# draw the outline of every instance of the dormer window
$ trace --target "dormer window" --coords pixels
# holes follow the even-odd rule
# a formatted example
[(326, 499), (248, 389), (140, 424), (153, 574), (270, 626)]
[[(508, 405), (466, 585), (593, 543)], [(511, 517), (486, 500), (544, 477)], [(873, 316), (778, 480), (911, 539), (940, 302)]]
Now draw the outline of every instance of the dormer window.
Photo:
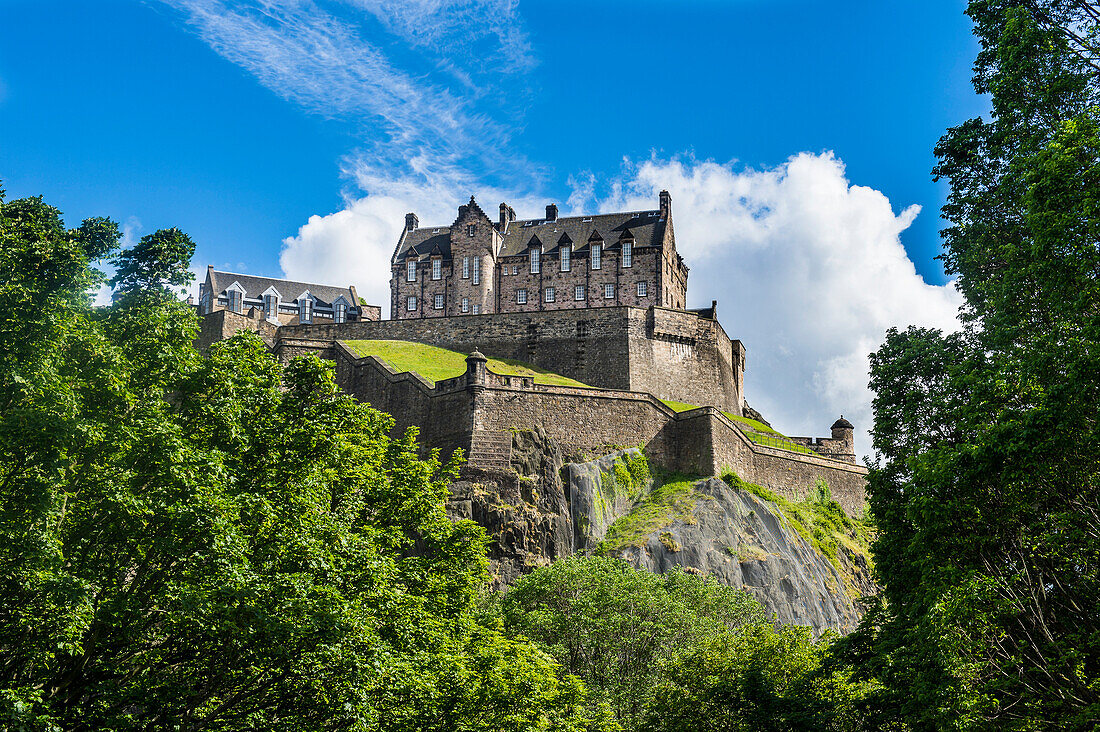
[(601, 269), (601, 259), (602, 249), (600, 244), (595, 243), (591, 245), (591, 268), (595, 270)]
[(562, 247), (560, 250), (560, 271), (565, 272), (570, 271), (571, 265), (570, 257), (571, 255), (571, 250), (567, 247)]
[(431, 274), (432, 280), (441, 280), (441, 258), (433, 258), (431, 262)]
[(538, 274), (540, 271), (540, 250), (533, 248), (529, 250), (529, 256), (530, 274)]
[(299, 300), (299, 323), (312, 323), (313, 305), (312, 298), (305, 296)]
[(334, 305), (334, 323), (345, 323), (347, 319), (347, 304), (342, 301), (337, 301)]
[(268, 294), (263, 296), (265, 317), (268, 319), (276, 319), (278, 314), (278, 297), (275, 295)]
[(243, 295), (240, 291), (231, 289), (227, 291), (228, 306), (230, 311), (237, 313), (241, 313), (243, 304)]
[(416, 260), (409, 260), (407, 263), (407, 274), (406, 278), (407, 282), (416, 282)]
[(632, 242), (628, 240), (622, 242), (622, 265), (624, 268), (628, 268), (632, 266)]

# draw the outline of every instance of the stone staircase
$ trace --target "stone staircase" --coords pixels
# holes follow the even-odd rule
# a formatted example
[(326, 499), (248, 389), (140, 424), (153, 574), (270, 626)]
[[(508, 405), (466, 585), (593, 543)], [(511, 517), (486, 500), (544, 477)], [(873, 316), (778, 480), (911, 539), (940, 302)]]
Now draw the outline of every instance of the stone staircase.
[(506, 470), (510, 469), (512, 442), (512, 435), (508, 432), (492, 432), (479, 430), (474, 432), (471, 439), (468, 461), (469, 465), (483, 469)]

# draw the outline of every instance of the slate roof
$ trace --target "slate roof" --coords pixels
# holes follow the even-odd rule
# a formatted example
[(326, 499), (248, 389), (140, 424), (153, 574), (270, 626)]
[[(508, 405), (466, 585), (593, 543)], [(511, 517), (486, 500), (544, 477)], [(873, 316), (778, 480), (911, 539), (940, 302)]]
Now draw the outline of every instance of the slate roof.
[(283, 301), (293, 301), (306, 290), (313, 295), (319, 305), (331, 307), (333, 302), (342, 294), (351, 307), (358, 308), (359, 303), (352, 286), (344, 288), (312, 283), (308, 283), (249, 275), (209, 270), (208, 274), (214, 294), (222, 295), (229, 286), (236, 282), (245, 290), (245, 297), (258, 298), (270, 287), (274, 287), (279, 293)]
[[(663, 240), (666, 224), (657, 211), (641, 211), (569, 217), (561, 217), (553, 221), (542, 219), (518, 220), (510, 222), (504, 235), (500, 257), (506, 257), (524, 254), (532, 240), (537, 238), (543, 252), (555, 251), (561, 246), (570, 246), (573, 251), (587, 250), (594, 233), (598, 233), (606, 248), (615, 249), (627, 230), (634, 238), (636, 247), (659, 246)], [(407, 233), (395, 255), (395, 261), (404, 259), (412, 248), (417, 255), (439, 254), (450, 259), (450, 227), (423, 227)]]

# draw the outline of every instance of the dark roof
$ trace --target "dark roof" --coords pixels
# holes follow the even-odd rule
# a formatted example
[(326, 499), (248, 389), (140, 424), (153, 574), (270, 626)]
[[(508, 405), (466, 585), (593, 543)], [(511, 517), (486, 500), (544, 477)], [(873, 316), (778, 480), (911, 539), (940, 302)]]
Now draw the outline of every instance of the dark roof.
[(842, 416), (833, 424), (831, 429), (837, 429), (842, 428), (853, 429), (853, 425), (847, 420)]
[[(532, 240), (537, 238), (543, 252), (555, 251), (564, 244), (570, 244), (573, 251), (585, 250), (595, 231), (612, 248), (619, 246), (620, 237), (628, 230), (633, 235), (636, 247), (659, 246), (663, 240), (666, 224), (657, 211), (643, 211), (557, 218), (554, 222), (544, 219), (518, 220), (510, 222), (503, 236), (502, 257), (520, 255), (527, 251)], [(396, 259), (404, 259), (412, 249), (417, 255), (430, 255), (436, 250), (446, 258), (450, 257), (450, 227), (423, 227), (407, 233), (395, 255)]]
[(342, 294), (352, 307), (358, 308), (359, 304), (351, 286), (344, 288), (325, 285), (226, 272), (215, 271), (211, 269), (207, 271), (210, 277), (213, 291), (220, 295), (236, 281), (244, 289), (246, 297), (258, 298), (270, 287), (274, 287), (280, 294), (283, 301), (292, 301), (305, 291), (311, 293), (321, 305), (330, 306)]

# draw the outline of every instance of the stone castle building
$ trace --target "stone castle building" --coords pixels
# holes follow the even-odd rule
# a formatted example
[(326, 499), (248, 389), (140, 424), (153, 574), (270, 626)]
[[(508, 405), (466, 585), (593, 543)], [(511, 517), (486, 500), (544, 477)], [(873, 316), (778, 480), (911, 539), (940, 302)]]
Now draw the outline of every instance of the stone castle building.
[(662, 190), (657, 210), (559, 218), (556, 204), (547, 205), (544, 219), (516, 220), (513, 208), (501, 202), (498, 221), (491, 221), (471, 195), (470, 202), (459, 207), (457, 218), (448, 226), (420, 227), (417, 215), (409, 212), (391, 262), (391, 318), (398, 319), (591, 308), (614, 306), (685, 308), (688, 268), (676, 251), (670, 193)]
[[(790, 498), (800, 499), (816, 479), (827, 480), (846, 511), (861, 512), (866, 469), (856, 463), (852, 425), (842, 418), (833, 424), (828, 438), (786, 438), (754, 427), (744, 397), (745, 346), (727, 335), (718, 320), (717, 302), (700, 309), (686, 309), (687, 267), (676, 250), (670, 194), (662, 190), (655, 210), (559, 218), (555, 204), (547, 205), (545, 218), (518, 221), (512, 208), (502, 202), (498, 220), (492, 222), (472, 197), (449, 226), (420, 227), (416, 214), (408, 213), (391, 261), (391, 315), (382, 321), (379, 307), (362, 304), (353, 287), (341, 288), (208, 271), (198, 307), (203, 319), (198, 344), (203, 347), (245, 329), (258, 332), (282, 362), (310, 352), (335, 361), (337, 382), (348, 392), (393, 416), (398, 430), (417, 426), (423, 445), (444, 450), (462, 449), (475, 470), (508, 470), (514, 435), (537, 428), (572, 456), (594, 455), (624, 445), (644, 447), (652, 462), (668, 470), (697, 475), (717, 475), (725, 468)], [(433, 383), (416, 374), (395, 372), (389, 364), (373, 356), (359, 357), (346, 341), (396, 340), (427, 344), (468, 354), (466, 373)], [(558, 386), (491, 372), (485, 357), (521, 361), (574, 379), (588, 386)]]

